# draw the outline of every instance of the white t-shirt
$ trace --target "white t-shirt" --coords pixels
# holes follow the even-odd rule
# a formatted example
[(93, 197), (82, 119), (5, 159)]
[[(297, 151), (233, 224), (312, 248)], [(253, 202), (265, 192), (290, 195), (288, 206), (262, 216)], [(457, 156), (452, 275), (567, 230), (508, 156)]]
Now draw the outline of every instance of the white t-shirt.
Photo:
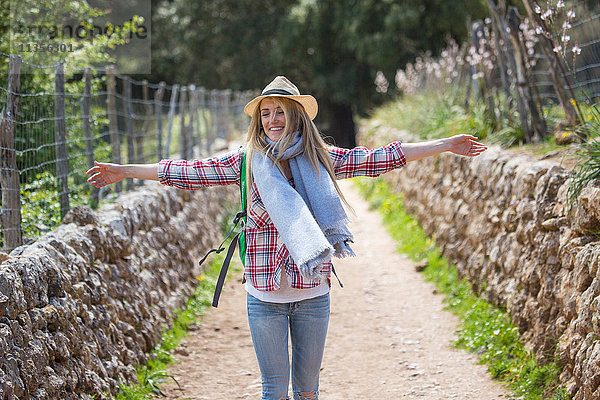
[(280, 289), (273, 291), (260, 291), (255, 288), (254, 287), (249, 280), (246, 281), (245, 286), (247, 292), (257, 299), (264, 302), (281, 303), (290, 303), (317, 297), (328, 293), (330, 289), (327, 277), (322, 278), (321, 282), (317, 287), (306, 289), (299, 289), (293, 288), (289, 285), (285, 271), (285, 268), (282, 268), (281, 280), (280, 285)]

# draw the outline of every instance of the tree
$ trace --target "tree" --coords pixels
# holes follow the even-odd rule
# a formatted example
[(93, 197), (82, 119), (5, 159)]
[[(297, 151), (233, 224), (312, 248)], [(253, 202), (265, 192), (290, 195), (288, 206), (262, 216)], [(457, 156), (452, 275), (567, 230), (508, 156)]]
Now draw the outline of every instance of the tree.
[(378, 70), (388, 77), (393, 77), (396, 70), (415, 58), (419, 53), (428, 52), (436, 53), (442, 49), (448, 36), (459, 40), (467, 35), (466, 20), (469, 12), (484, 16), (487, 7), (479, 1), (455, 3), (438, 0), (406, 0), (402, 1), (380, 0), (335, 0), (325, 1), (303, 0), (296, 3), (286, 18), (285, 30), (280, 32), (279, 64), (299, 77), (303, 86), (312, 89), (318, 98), (322, 109), (318, 121), (322, 129), (333, 138), (337, 145), (351, 147), (355, 145), (354, 114), (363, 115), (374, 106), (389, 98), (393, 91), (386, 96), (376, 93), (374, 83)]
[(153, 62), (151, 79), (183, 84), (193, 83), (210, 88), (228, 88), (242, 90), (260, 88), (277, 74), (277, 66), (272, 62), (273, 53), (278, 46), (278, 35), (279, 27), (289, 8), (289, 1), (281, 0), (257, 0), (252, 2), (235, 0), (206, 0), (200, 1), (174, 0), (172, 1), (157, 1), (153, 8), (153, 26), (161, 28), (153, 30)]
[(262, 87), (276, 75), (286, 75), (304, 92), (313, 93), (319, 102), (320, 109), (316, 123), (338, 145), (348, 147), (355, 146), (354, 115), (363, 115), (374, 106), (390, 98), (394, 91), (384, 95), (375, 91), (374, 81), (379, 70), (389, 78), (395, 76), (395, 72), (422, 52), (438, 53), (444, 46), (448, 35), (459, 41), (467, 36), (467, 16), (482, 17), (487, 11), (486, 3), (480, 0), (449, 2), (440, 0), (297, 0), (292, 2), (281, 0), (266, 1), (220, 0), (155, 0), (153, 23), (154, 28), (153, 45), (153, 77), (171, 82), (191, 83), (212, 88), (250, 89)]

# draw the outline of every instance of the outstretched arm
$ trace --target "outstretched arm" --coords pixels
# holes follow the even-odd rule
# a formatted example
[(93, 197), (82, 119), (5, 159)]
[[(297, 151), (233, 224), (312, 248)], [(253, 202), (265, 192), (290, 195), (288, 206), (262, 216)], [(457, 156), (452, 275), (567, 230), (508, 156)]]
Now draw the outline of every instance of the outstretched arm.
[(421, 159), (442, 153), (447, 151), (458, 155), (470, 157), (477, 156), (488, 148), (478, 141), (478, 138), (470, 135), (462, 134), (446, 138), (424, 142), (410, 143), (403, 143), (402, 147), (407, 162)]
[(158, 181), (158, 164), (130, 164), (124, 165), (109, 163), (102, 163), (95, 161), (95, 166), (89, 169), (85, 174), (90, 175), (87, 181), (92, 185), (99, 188), (118, 182), (126, 178), (132, 178)]

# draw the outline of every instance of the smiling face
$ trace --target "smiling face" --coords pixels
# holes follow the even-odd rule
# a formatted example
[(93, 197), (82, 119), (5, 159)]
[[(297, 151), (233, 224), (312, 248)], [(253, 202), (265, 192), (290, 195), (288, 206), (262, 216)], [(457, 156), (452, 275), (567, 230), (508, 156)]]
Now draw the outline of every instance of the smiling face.
[(281, 106), (277, 104), (269, 98), (264, 98), (260, 104), (260, 111), (261, 123), (265, 133), (271, 140), (276, 141), (280, 139), (284, 131), (286, 124), (285, 114)]

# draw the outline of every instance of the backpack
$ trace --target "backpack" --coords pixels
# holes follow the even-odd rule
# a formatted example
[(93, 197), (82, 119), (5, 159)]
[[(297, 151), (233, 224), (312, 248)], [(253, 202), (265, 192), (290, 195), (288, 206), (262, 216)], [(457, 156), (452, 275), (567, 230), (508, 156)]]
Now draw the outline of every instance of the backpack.
[[(205, 256), (199, 262), (200, 267), (209, 255), (214, 252), (217, 254), (221, 253), (224, 249), (223, 245), (241, 222), (241, 229), (233, 238), (228, 248), (227, 253), (222, 265), (216, 285), (212, 303), (212, 307), (218, 307), (218, 303), (222, 289), (235, 248), (239, 245), (239, 254), (243, 265), (245, 265), (246, 243), (245, 233), (246, 221), (246, 207), (247, 203), (246, 178), (246, 154), (242, 152), (242, 162), (240, 174), (240, 194), (242, 210), (235, 215), (233, 222), (233, 226), (221, 243), (218, 248), (209, 250)], [(242, 282), (245, 283), (245, 275)]]

